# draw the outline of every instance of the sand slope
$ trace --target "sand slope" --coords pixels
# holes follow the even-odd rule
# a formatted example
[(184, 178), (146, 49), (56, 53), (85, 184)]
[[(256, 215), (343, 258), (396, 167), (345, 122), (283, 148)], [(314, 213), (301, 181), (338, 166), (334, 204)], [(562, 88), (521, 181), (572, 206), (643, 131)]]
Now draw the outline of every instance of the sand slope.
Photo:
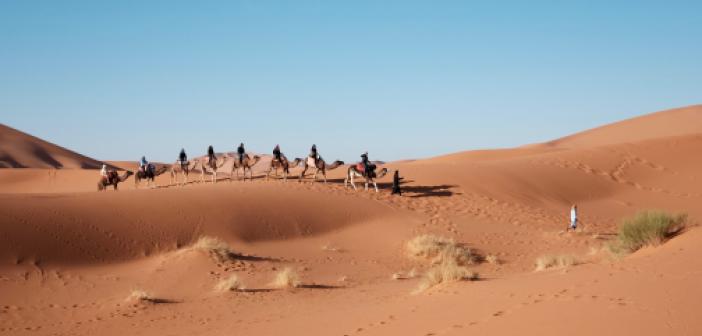
[(0, 124), (0, 168), (72, 168), (99, 169), (103, 163), (96, 160), (74, 152), (67, 149), (14, 129), (6, 125)]
[[(698, 106), (658, 113), (596, 129), (542, 145), (495, 151), (471, 151), (423, 160), (389, 163), (383, 167), (398, 169), (405, 180), (403, 198), (389, 195), (390, 177), (381, 180), (379, 194), (344, 187), (345, 166), (329, 172), (329, 184), (260, 179), (230, 182), (228, 171), (218, 175), (219, 183), (190, 183), (183, 187), (172, 186), (166, 173), (157, 178), (157, 189), (135, 188), (131, 178), (118, 191), (94, 192), (98, 174), (89, 170), (60, 170), (51, 178), (44, 169), (0, 170), (0, 298), (0, 332), (14, 335), (91, 334), (258, 335), (481, 335), (591, 335), (595, 334), (696, 335), (702, 333), (699, 310), (702, 231), (695, 227), (702, 215), (702, 160), (697, 154), (702, 146), (702, 115)], [(393, 273), (424, 272), (430, 265), (407, 257), (402, 246), (409, 238), (426, 233), (440, 234), (466, 244), (478, 254), (497, 256), (501, 264), (479, 263), (470, 267), (484, 280), (443, 285), (419, 294), (412, 294), (420, 279), (392, 280)], [(612, 259), (602, 249), (613, 238), (622, 217), (652, 208), (689, 214), (691, 229), (659, 247), (648, 248), (621, 259)], [(534, 259), (547, 254), (571, 254), (581, 263), (568, 269), (534, 272)], [(202, 236), (216, 237), (228, 243), (235, 254), (223, 261), (191, 246)], [(304, 287), (290, 290), (276, 288), (270, 284), (277, 273), (288, 266), (299, 274)], [(223, 293), (213, 290), (218, 283), (235, 273), (249, 290)], [(580, 205), (582, 231), (564, 232), (571, 203)], [(158, 303), (124, 301), (135, 288), (151, 292)], [(268, 165), (262, 162), (257, 173)]]

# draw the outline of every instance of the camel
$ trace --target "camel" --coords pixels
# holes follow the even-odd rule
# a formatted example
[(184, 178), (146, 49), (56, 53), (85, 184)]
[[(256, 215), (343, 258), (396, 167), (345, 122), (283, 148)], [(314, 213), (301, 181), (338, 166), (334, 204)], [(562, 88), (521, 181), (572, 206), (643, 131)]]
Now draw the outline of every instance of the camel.
[(387, 174), (388, 170), (387, 168), (382, 168), (379, 173), (375, 173), (376, 166), (374, 165), (371, 166), (371, 173), (369, 177), (361, 163), (356, 165), (351, 165), (348, 169), (346, 177), (344, 183), (347, 188), (348, 186), (348, 181), (353, 186), (354, 190), (357, 190), (356, 186), (354, 182), (354, 177), (361, 177), (365, 178), (365, 191), (369, 191), (368, 190), (369, 183), (373, 183), (376, 193), (380, 191), (375, 180), (377, 178), (381, 178)]
[(155, 187), (155, 178), (160, 175), (164, 173), (168, 170), (168, 166), (162, 166), (157, 169), (155, 165), (150, 162), (144, 170), (140, 169), (134, 174), (135, 178), (135, 188), (138, 188), (141, 180), (147, 180), (147, 187), (150, 186)]
[(118, 188), (118, 183), (126, 181), (128, 177), (134, 174), (132, 171), (127, 171), (120, 177), (116, 171), (109, 171), (107, 177), (101, 177), (97, 185), (98, 191), (102, 191), (106, 190), (108, 186), (113, 185), (115, 192)]
[(310, 167), (314, 167), (315, 171), (313, 177), (316, 182), (318, 173), (321, 171), (324, 179), (324, 183), (328, 182), (327, 181), (326, 176), (326, 171), (335, 169), (344, 164), (344, 162), (339, 160), (334, 161), (332, 164), (328, 165), (326, 163), (321, 157), (317, 160), (312, 157), (308, 156), (305, 160), (296, 158), (295, 160), (302, 160), (304, 163), (304, 168), (300, 175), (298, 181), (302, 182), (306, 172)]
[(284, 182), (286, 182), (290, 167), (297, 167), (303, 159), (296, 158), (291, 164), (289, 161), (284, 155), (281, 155), (281, 161), (274, 158), (271, 160), (270, 167), (266, 176), (266, 180), (268, 180), (272, 171), (274, 171), (276, 178), (278, 175), (278, 169), (282, 169)]
[(243, 160), (241, 161), (237, 158), (233, 158), (234, 160), (230, 174), (230, 183), (233, 179), (233, 176), (236, 171), (237, 181), (239, 178), (238, 172), (239, 168), (243, 168), (243, 176), (244, 182), (246, 179), (246, 170), (249, 169), (250, 180), (252, 180), (253, 176), (252, 168), (255, 164), (259, 162), (261, 158), (259, 155), (255, 155), (251, 158), (248, 154), (244, 154)]
[[(196, 160), (192, 161), (188, 161), (184, 163), (177, 161), (171, 166), (170, 171), (170, 183), (173, 184), (175, 179), (176, 184), (180, 185), (184, 185), (188, 183), (188, 178), (189, 172), (193, 170), (196, 166), (198, 162)], [(177, 175), (180, 173), (183, 177), (183, 183), (178, 183)]]
[[(200, 181), (204, 183), (204, 177), (207, 167), (212, 171), (212, 183), (216, 183), (217, 179), (217, 170), (223, 166), (227, 162), (227, 158), (225, 155), (222, 159), (221, 164), (219, 158), (214, 161), (210, 161), (209, 158), (203, 158), (199, 160), (201, 171), (201, 177)], [(198, 163), (194, 164), (197, 166)]]

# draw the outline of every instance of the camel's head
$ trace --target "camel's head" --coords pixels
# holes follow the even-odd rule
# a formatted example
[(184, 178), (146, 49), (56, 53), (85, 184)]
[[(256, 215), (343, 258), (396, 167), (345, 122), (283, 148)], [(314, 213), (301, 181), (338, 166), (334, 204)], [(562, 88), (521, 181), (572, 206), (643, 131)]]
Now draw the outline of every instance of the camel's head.
[(127, 177), (134, 175), (134, 172), (132, 171), (128, 171), (130, 170), (126, 171), (126, 173), (125, 173)]

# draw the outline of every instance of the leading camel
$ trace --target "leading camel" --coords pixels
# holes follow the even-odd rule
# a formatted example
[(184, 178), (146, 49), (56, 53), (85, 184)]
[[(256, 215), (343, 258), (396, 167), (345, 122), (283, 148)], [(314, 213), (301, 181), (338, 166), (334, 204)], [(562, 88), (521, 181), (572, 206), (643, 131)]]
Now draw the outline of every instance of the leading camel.
[(101, 177), (98, 182), (97, 187), (98, 191), (103, 191), (107, 189), (111, 185), (113, 186), (115, 191), (118, 189), (118, 183), (126, 181), (128, 177), (134, 174), (132, 171), (127, 171), (120, 177), (116, 171), (109, 171), (106, 177)]
[(382, 178), (387, 174), (388, 170), (387, 168), (382, 168), (376, 175), (376, 165), (372, 164), (369, 168), (369, 173), (366, 172), (365, 168), (361, 163), (356, 165), (352, 165), (348, 168), (346, 177), (344, 183), (347, 188), (349, 182), (353, 186), (354, 190), (357, 190), (356, 186), (354, 182), (354, 177), (361, 177), (365, 178), (365, 191), (369, 190), (368, 189), (369, 183), (373, 183), (376, 193), (379, 192), (377, 184), (375, 180), (377, 178)]
[(252, 168), (255, 164), (259, 162), (261, 158), (259, 155), (255, 155), (251, 158), (248, 154), (244, 154), (244, 158), (240, 161), (238, 158), (234, 158), (234, 161), (232, 165), (232, 169), (230, 173), (230, 183), (233, 179), (233, 176), (236, 171), (236, 176), (238, 181), (239, 177), (238, 172), (241, 167), (243, 170), (243, 176), (244, 182), (246, 179), (246, 170), (248, 169), (250, 177), (250, 180), (252, 180), (253, 176)]
[(290, 164), (289, 160), (282, 154), (280, 160), (274, 158), (271, 160), (270, 167), (268, 171), (266, 176), (266, 180), (268, 180), (272, 171), (274, 171), (277, 178), (278, 174), (278, 169), (281, 169), (283, 174), (283, 179), (286, 183), (290, 167), (297, 167), (303, 159), (297, 158)]
[(160, 175), (164, 173), (168, 170), (168, 167), (163, 165), (157, 168), (154, 164), (150, 163), (143, 169), (139, 169), (135, 174), (135, 189), (138, 188), (141, 180), (147, 180), (147, 187), (150, 186), (155, 187), (155, 178)]
[[(313, 177), (316, 182), (318, 173), (321, 171), (325, 183), (327, 182), (326, 175), (326, 170), (332, 170), (344, 164), (344, 162), (339, 160), (334, 161), (332, 164), (328, 165), (326, 163), (321, 157), (317, 160), (313, 157), (308, 156), (306, 160), (304, 160), (304, 168), (299, 177), (298, 181), (302, 182), (306, 172), (310, 167), (314, 167), (315, 171)], [(303, 160), (297, 158), (294, 160)]]
[(216, 183), (217, 179), (217, 170), (223, 166), (227, 162), (227, 158), (225, 155), (222, 159), (221, 164), (219, 158), (215, 160), (209, 160), (209, 158), (203, 158), (199, 160), (201, 171), (201, 182), (204, 182), (204, 177), (206, 169), (209, 168), (212, 172), (212, 183)]

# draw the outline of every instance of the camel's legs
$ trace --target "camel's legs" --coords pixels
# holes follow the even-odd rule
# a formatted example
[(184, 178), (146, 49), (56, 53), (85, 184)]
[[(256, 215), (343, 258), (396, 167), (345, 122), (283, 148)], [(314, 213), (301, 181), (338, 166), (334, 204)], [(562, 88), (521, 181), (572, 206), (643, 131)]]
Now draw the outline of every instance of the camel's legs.
[(354, 179), (355, 174), (352, 170), (350, 174), (350, 181), (352, 186), (355, 191), (357, 190)]
[(372, 182), (375, 188), (376, 193), (380, 192), (379, 191), (376, 181), (373, 180)]
[(301, 172), (300, 176), (298, 180), (298, 182), (302, 182), (303, 179), (307, 169), (308, 168), (306, 164), (305, 165), (302, 172)]

